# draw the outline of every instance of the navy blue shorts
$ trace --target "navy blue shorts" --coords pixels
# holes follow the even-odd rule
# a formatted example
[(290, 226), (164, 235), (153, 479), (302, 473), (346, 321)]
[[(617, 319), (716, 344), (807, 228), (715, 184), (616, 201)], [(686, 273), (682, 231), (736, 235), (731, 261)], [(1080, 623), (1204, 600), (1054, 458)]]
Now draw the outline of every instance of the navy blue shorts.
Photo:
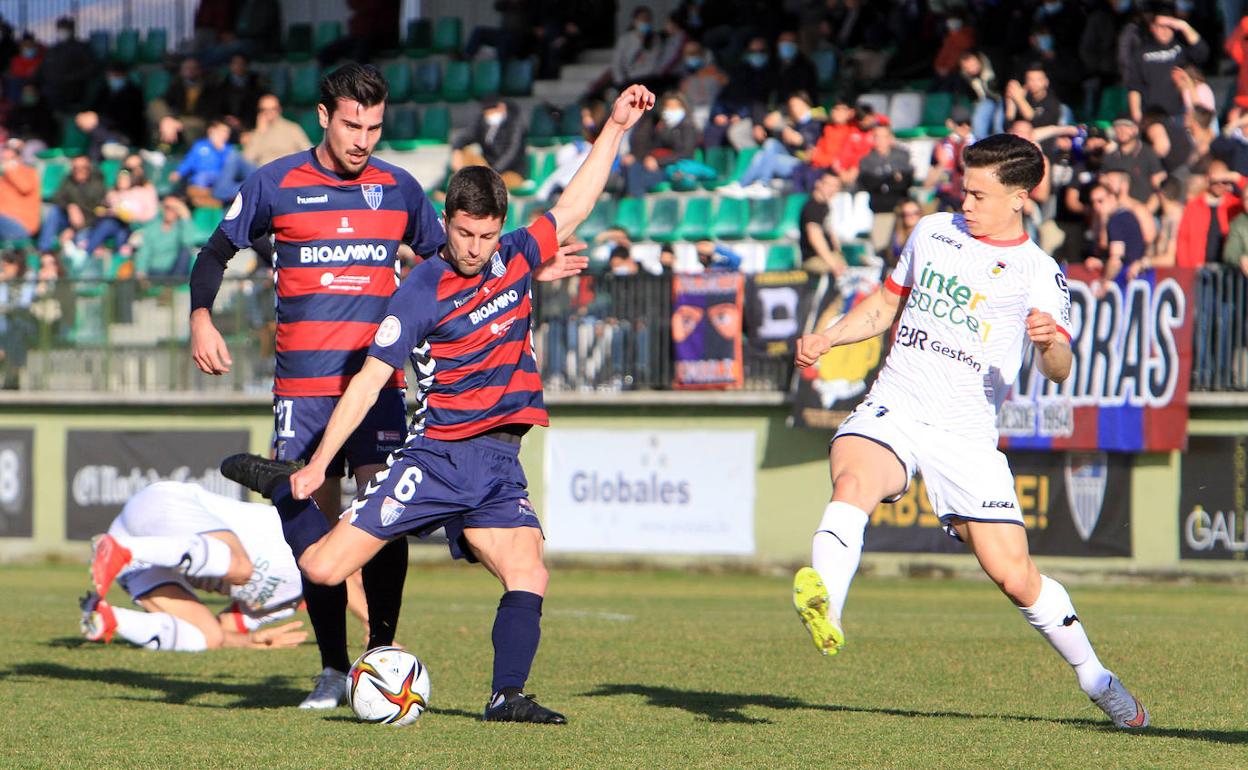
[(466, 528), (490, 528), (541, 527), (528, 496), (526, 478), (518, 458), (519, 445), (487, 437), (456, 441), (444, 441), (417, 436), (392, 457), (390, 465), (358, 492), (356, 500), (345, 513), (351, 524), (380, 539), (387, 540), (406, 535), (422, 537), (444, 527), (452, 558), (477, 561), (462, 534)]
[[(376, 402), (327, 468), (327, 477), (342, 477), (345, 470), (354, 476), (356, 469), (364, 466), (384, 464), (391, 453), (401, 447), (406, 436), (406, 407), (403, 389), (392, 388), (381, 391)], [(283, 461), (308, 461), (319, 444), (331, 415), (339, 400), (337, 396), (319, 397), (274, 397), (275, 428), (273, 444), (274, 458)]]

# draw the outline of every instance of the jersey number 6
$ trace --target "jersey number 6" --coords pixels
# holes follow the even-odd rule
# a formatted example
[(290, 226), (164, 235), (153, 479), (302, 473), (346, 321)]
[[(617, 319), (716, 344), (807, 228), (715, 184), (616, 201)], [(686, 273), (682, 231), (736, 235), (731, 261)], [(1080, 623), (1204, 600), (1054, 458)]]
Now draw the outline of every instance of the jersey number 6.
[(395, 497), (401, 502), (405, 503), (411, 500), (417, 489), (417, 485), (423, 482), (423, 471), (418, 467), (413, 466), (407, 469), (396, 485), (394, 491)]

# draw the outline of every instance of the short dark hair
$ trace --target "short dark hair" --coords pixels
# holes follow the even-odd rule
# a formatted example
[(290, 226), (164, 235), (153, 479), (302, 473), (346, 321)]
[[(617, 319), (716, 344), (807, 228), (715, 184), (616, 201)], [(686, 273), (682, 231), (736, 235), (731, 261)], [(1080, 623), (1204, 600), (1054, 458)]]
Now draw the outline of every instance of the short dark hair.
[(323, 78), (320, 85), (320, 104), (324, 105), (329, 115), (333, 115), (338, 99), (354, 100), (364, 107), (371, 107), (385, 102), (388, 96), (388, 83), (379, 69), (372, 65), (351, 62), (338, 67)]
[(505, 219), (508, 208), (508, 192), (500, 175), (489, 167), (481, 166), (471, 166), (460, 169), (449, 180), (445, 203), (445, 211), (448, 219), (461, 210), (475, 218), (494, 218)]
[(991, 170), (999, 181), (1007, 188), (1020, 188), (1030, 192), (1042, 181), (1045, 170), (1044, 159), (1038, 147), (1028, 140), (1009, 134), (996, 134), (974, 142), (963, 150), (963, 163), (966, 168), (986, 168)]

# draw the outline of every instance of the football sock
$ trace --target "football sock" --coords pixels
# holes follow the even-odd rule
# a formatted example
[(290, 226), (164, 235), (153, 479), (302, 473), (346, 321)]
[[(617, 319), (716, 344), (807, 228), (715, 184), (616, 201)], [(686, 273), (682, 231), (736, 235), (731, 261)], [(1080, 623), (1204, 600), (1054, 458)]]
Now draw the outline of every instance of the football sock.
[(402, 594), (408, 567), (408, 545), (406, 537), (400, 537), (386, 544), (362, 569), (362, 582), (368, 609), (369, 627), (368, 649), (393, 644), (402, 601)]
[(492, 633), (494, 656), (492, 692), (498, 693), (506, 688), (522, 689), (527, 681), (540, 639), (540, 621), (543, 596), (533, 593), (519, 590), (505, 592), (500, 600)]
[(1041, 576), (1042, 585), (1040, 594), (1033, 606), (1020, 608), (1021, 612), (1031, 625), (1039, 631), (1053, 647), (1075, 670), (1080, 686), (1089, 697), (1099, 696), (1110, 683), (1111, 674), (1102, 665), (1095, 653), (1067, 592), (1061, 584), (1046, 576)]
[(184, 574), (195, 577), (223, 577), (228, 573), (232, 558), (230, 548), (225, 542), (214, 537), (194, 534), (183, 537), (139, 537), (119, 536), (115, 539), (132, 553), (132, 559), (154, 565), (174, 567)]
[[(288, 478), (283, 478), (272, 489), (271, 499), (279, 514), (284, 536), (297, 562), (305, 550), (330, 531), (329, 525), (324, 515), (313, 499), (298, 500), (293, 497)], [(305, 593), (308, 584), (305, 579)]]
[(838, 618), (842, 615), (847, 593), (860, 561), (868, 514), (855, 506), (842, 502), (831, 502), (826, 507), (818, 529), (813, 538), (811, 565), (820, 575), (828, 593), (830, 614)]
[(303, 594), (320, 653), (323, 668), (332, 668), (345, 674), (350, 667), (347, 651), (346, 623), (347, 591), (345, 583), (329, 586), (312, 583), (304, 576), (303, 581)]
[(117, 633), (131, 643), (151, 650), (197, 652), (207, 649), (207, 643), (203, 633), (193, 624), (167, 613), (159, 612), (150, 613), (120, 608), (112, 608), (117, 622)]

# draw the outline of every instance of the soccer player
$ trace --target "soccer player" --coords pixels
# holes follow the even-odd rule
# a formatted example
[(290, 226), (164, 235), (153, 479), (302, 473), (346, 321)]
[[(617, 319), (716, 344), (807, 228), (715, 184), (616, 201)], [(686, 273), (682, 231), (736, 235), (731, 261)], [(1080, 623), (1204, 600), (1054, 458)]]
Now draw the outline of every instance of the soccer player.
[(829, 447), (833, 493), (813, 540), (811, 568), (802, 568), (794, 579), (794, 602), (819, 651), (834, 655), (845, 642), (840, 621), (847, 592), (859, 561), (869, 514), (879, 502), (899, 499), (917, 469), (922, 472), (931, 503), (949, 533), (967, 544), (988, 576), (1072, 667), (1084, 692), (1121, 728), (1136, 729), (1148, 726), (1148, 711), (1098, 659), (1064, 587), (1039, 572), (1029, 555), (1012, 474), (997, 444), (996, 416), (1031, 345), (1043, 375), (1060, 384), (1070, 373), (1069, 295), (1063, 272), (1024, 233), (1020, 212), (1045, 172), (1044, 159), (1031, 141), (1008, 135), (993, 135), (965, 148), (962, 214), (940, 213), (921, 219), (884, 286), (827, 328), (799, 339), (795, 363), (807, 368), (831, 348), (878, 336), (899, 319), (895, 341), (869, 394), (840, 426)]
[[(492, 633), (495, 652), (492, 691), (483, 713), (484, 720), (564, 724), (567, 719), (522, 693), (540, 638), (540, 614), (547, 583), (541, 528), (527, 496), (525, 476), (518, 460), (521, 438), (531, 426), (549, 424), (531, 341), (531, 284), (535, 268), (558, 255), (558, 244), (569, 237), (590, 212), (603, 189), (623, 136), (654, 103), (654, 94), (635, 84), (622, 92), (586, 160), (549, 213), (527, 228), (499, 237), (508, 205), (506, 187), (497, 173), (485, 167), (462, 168), (449, 182), (444, 214), (448, 243), (438, 256), (415, 267), (389, 302), (361, 371), (350, 381), (308, 466), (293, 473), (291, 466), (250, 455), (227, 457), (221, 472), (275, 500), (305, 498), (321, 484), (328, 465), (385, 386), (410, 356), (419, 381), (419, 402), (406, 443), (365, 487), (331, 532), (322, 515), (308, 510), (292, 518), (281, 505), (284, 530), (300, 568), (314, 583), (337, 584), (393, 539), (445, 528), (453, 557), (481, 562), (504, 586)], [(565, 270), (572, 275), (584, 265), (583, 257)]]
[[(189, 483), (162, 481), (146, 487), (131, 498), (103, 536), (96, 538), (91, 570), (94, 589), (83, 599), (83, 633), (90, 641), (110, 642), (115, 633), (136, 645), (155, 650), (193, 652), (224, 647), (276, 648), (298, 646), (306, 637), (300, 621), (266, 629), (260, 626), (293, 614), (301, 600), (301, 576), (283, 536), (279, 520), (273, 507), (230, 499)], [(216, 616), (197, 598), (196, 589), (225, 594), (233, 600), (228, 609)], [(144, 611), (113, 607), (104, 599), (114, 579)]]
[[(211, 321), (211, 311), (227, 261), (240, 249), (273, 235), (277, 325), (273, 454), (280, 460), (308, 460), (345, 386), (363, 363), (372, 333), (398, 283), (401, 247), (422, 255), (434, 254), (445, 238), (436, 214), (417, 181), (406, 171), (371, 156), (381, 134), (388, 85), (376, 67), (351, 63), (332, 71), (322, 81), (318, 112), (325, 136), (317, 147), (269, 162), (247, 179), (198, 259), (191, 276), (191, 344), (193, 360), (205, 374), (227, 374), (232, 363), (225, 342)], [(361, 486), (382, 467), (388, 454), (402, 444), (406, 419), (403, 371), (397, 371), (384, 385), (376, 403), (327, 466), (328, 481), (315, 491), (315, 498), (326, 513), (337, 511), (344, 465)], [(323, 665), (312, 692), (300, 705), (305, 708), (333, 708), (344, 699), (348, 666), (345, 622), (345, 586), (304, 583), (304, 592)], [(362, 568), (370, 621), (370, 648), (393, 643), (407, 566), (407, 546), (398, 538)], [(303, 508), (305, 504), (286, 499), (277, 504)]]

